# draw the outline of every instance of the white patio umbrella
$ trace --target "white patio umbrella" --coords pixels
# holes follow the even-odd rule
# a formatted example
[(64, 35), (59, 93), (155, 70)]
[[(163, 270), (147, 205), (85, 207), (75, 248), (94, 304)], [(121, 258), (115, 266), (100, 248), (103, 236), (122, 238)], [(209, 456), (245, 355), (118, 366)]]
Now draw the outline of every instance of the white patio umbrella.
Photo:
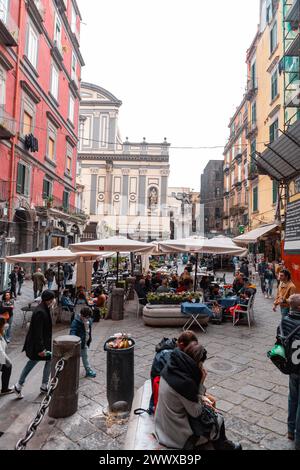
[(105, 239), (98, 240), (94, 240), (89, 242), (84, 242), (70, 245), (70, 249), (75, 252), (90, 251), (94, 252), (96, 251), (103, 252), (108, 251), (112, 251), (117, 252), (117, 282), (119, 275), (119, 253), (124, 252), (137, 253), (142, 254), (151, 253), (153, 248), (150, 244), (139, 241), (128, 239), (126, 237), (116, 236)]
[[(60, 269), (60, 263), (71, 262), (81, 263), (84, 262), (93, 261), (99, 258), (107, 258), (113, 256), (114, 253), (108, 252), (98, 253), (100, 252), (83, 252), (73, 253), (70, 249), (59, 246), (48, 250), (46, 250), (35, 252), (25, 253), (6, 257), (5, 260), (9, 263), (58, 263), (58, 272)], [(86, 272), (85, 277), (86, 279)], [(59, 285), (58, 288), (59, 291)]]

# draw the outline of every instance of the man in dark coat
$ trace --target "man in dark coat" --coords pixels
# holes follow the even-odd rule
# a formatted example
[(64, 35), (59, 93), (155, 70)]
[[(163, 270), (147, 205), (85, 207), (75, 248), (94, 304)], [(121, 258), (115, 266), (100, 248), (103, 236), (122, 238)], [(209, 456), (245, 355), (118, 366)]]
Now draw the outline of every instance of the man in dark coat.
[(15, 265), (14, 269), (9, 276), (10, 282), (10, 289), (11, 297), (17, 299), (17, 289), (18, 275), (19, 267)]
[(40, 389), (43, 394), (47, 392), (49, 378), (51, 370), (52, 328), (52, 320), (50, 312), (50, 308), (53, 303), (55, 296), (52, 291), (47, 290), (42, 293), (42, 301), (34, 311), (31, 320), (29, 330), (26, 337), (23, 349), (26, 353), (29, 360), (25, 366), (16, 385), (13, 388), (19, 399), (23, 398), (22, 389), (27, 376), (34, 367), (41, 361), (46, 361), (45, 364), (43, 374), (42, 384)]

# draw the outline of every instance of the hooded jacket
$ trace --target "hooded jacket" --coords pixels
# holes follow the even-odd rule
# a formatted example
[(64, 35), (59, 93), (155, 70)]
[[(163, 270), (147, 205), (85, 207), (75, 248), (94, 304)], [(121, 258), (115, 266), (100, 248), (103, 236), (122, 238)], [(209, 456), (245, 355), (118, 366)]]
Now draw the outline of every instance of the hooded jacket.
[(49, 308), (43, 301), (33, 312), (28, 333), (27, 333), (23, 349), (26, 353), (27, 357), (32, 360), (47, 360), (46, 358), (42, 358), (37, 354), (44, 351), (51, 351), (52, 345), (52, 320)]

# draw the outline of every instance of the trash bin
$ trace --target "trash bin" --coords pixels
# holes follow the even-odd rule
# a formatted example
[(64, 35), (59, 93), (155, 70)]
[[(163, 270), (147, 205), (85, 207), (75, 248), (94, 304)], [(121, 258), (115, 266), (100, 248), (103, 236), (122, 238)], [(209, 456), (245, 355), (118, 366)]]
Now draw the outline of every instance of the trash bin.
[(107, 398), (110, 412), (114, 408), (113, 405), (118, 402), (126, 402), (127, 404), (126, 411), (130, 412), (134, 394), (134, 351), (135, 341), (131, 338), (127, 338), (132, 341), (132, 345), (128, 348), (124, 349), (115, 349), (108, 347), (108, 343), (116, 339), (114, 336), (107, 339), (104, 345), (104, 349), (107, 353)]

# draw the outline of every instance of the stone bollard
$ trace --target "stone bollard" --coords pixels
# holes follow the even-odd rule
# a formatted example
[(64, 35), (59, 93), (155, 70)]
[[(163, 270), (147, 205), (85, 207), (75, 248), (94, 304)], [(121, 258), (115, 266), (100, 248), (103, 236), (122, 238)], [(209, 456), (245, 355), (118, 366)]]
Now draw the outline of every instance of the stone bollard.
[(68, 360), (66, 360), (63, 371), (59, 374), (58, 385), (54, 392), (50, 403), (48, 415), (53, 418), (65, 418), (71, 416), (77, 411), (78, 407), (79, 381), (81, 341), (78, 336), (58, 336), (53, 342), (53, 355), (51, 367), (51, 376), (53, 376), (55, 372), (55, 364), (65, 355), (70, 356)]
[(115, 321), (123, 320), (124, 318), (124, 289), (122, 288), (114, 288), (112, 292), (112, 320)]

